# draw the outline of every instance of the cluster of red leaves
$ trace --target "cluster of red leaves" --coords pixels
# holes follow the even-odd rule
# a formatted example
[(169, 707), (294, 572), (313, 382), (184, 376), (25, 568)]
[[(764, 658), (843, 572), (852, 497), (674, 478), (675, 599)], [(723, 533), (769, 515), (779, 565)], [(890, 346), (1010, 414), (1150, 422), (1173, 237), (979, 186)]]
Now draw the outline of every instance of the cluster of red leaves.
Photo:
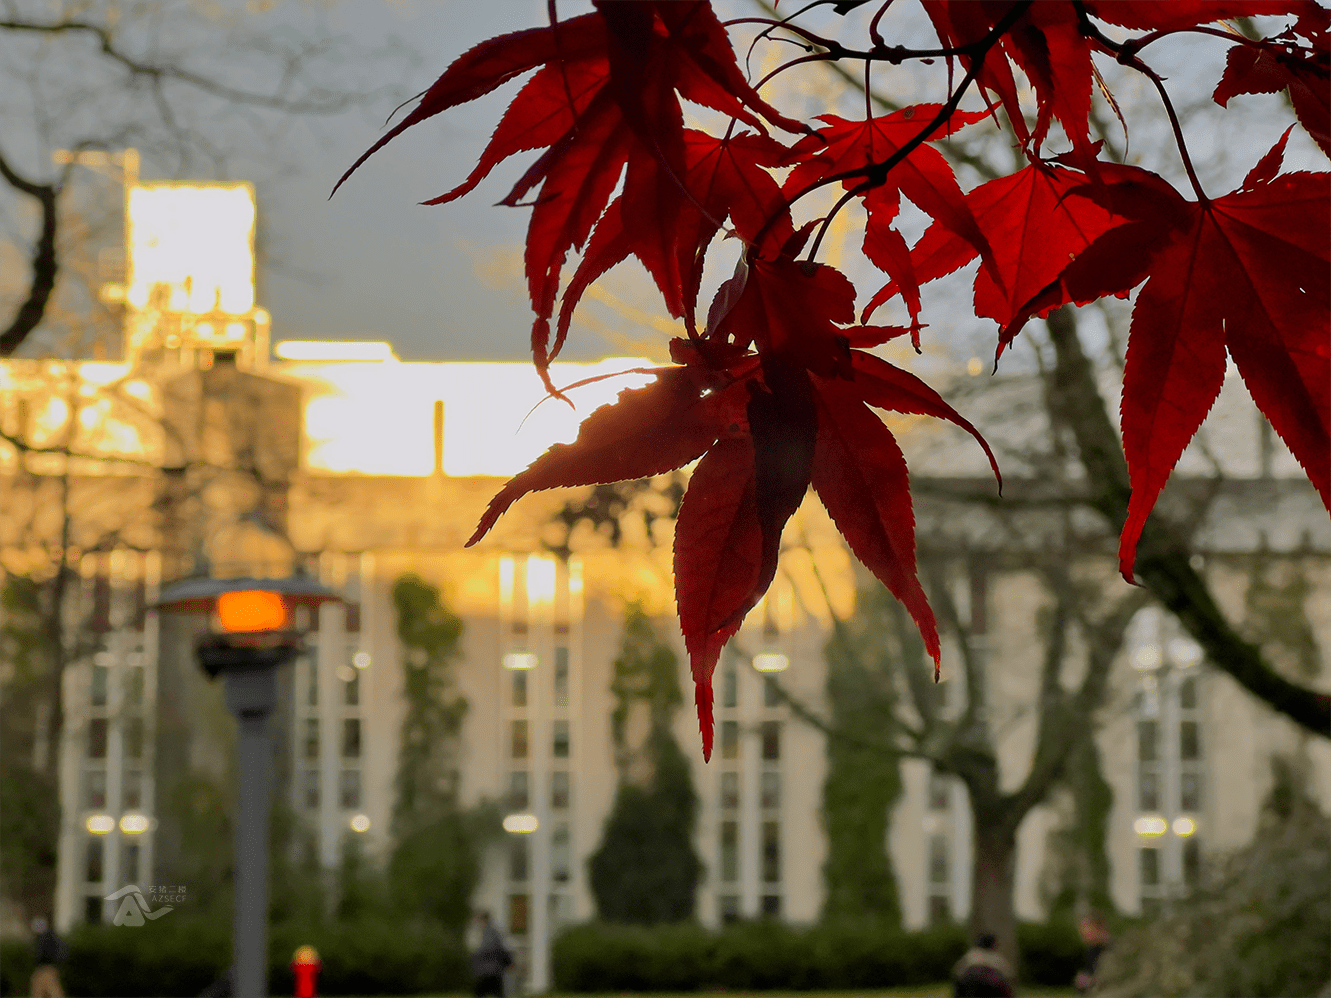
[[(515, 152), (544, 149), (502, 203), (515, 206), (534, 191), (525, 271), (536, 316), (531, 339), (535, 362), (553, 395), (546, 368), (564, 342), (576, 302), (596, 278), (632, 255), (643, 264), (689, 337), (671, 342), (673, 364), (586, 418), (574, 444), (554, 446), (496, 495), (470, 542), (476, 543), (515, 500), (534, 490), (644, 478), (698, 461), (678, 516), (674, 555), (679, 616), (694, 675), (705, 756), (712, 744), (711, 676), (721, 649), (774, 579), (782, 529), (812, 486), (855, 554), (903, 602), (938, 660), (938, 630), (916, 572), (913, 512), (904, 457), (876, 410), (940, 416), (980, 435), (929, 386), (869, 351), (897, 335), (920, 333), (920, 286), (981, 258), (974, 289), (976, 313), (999, 324), (999, 354), (1032, 316), (1141, 288), (1132, 318), (1120, 421), (1133, 492), (1119, 550), (1122, 572), (1131, 579), (1137, 538), (1166, 479), (1219, 392), (1229, 355), (1260, 406), (1331, 509), (1331, 223), (1327, 173), (1279, 174), (1289, 130), (1253, 168), (1238, 191), (1210, 199), (1193, 179), (1193, 201), (1151, 171), (1104, 161), (1089, 129), (1095, 54), (1117, 60), (1160, 82), (1138, 53), (1159, 38), (1179, 30), (1218, 34), (1216, 19), (1263, 14), (1296, 18), (1282, 34), (1256, 42), (1235, 36), (1214, 100), (1223, 106), (1237, 94), (1288, 91), (1300, 124), (1327, 150), (1331, 15), (1308, 0), (1192, 0), (1165, 4), (1132, 0), (923, 2), (945, 52), (966, 74), (947, 100), (856, 122), (826, 115), (817, 125), (787, 118), (761, 98), (739, 69), (727, 31), (704, 0), (668, 2), (598, 3), (591, 14), (537, 28), (483, 42), (451, 65), (409, 114), (346, 172), (408, 127), (535, 70), (509, 106), (475, 170), (462, 184), (427, 204), (454, 200)], [(790, 208), (813, 189), (838, 183), (867, 210), (863, 253), (890, 278), (856, 323), (854, 286), (832, 267), (798, 259), (818, 221), (796, 228)], [(927, 144), (1002, 111), (1029, 161), (1023, 169), (963, 193), (944, 156)], [(701, 330), (695, 316), (706, 251), (722, 230), (744, 244), (736, 274), (720, 287)], [(681, 97), (732, 118), (723, 136), (684, 127)], [(894, 225), (903, 195), (934, 220), (912, 248)], [(912, 322), (909, 327), (865, 325), (873, 310), (900, 294)], [(872, 21), (870, 58), (902, 60), (877, 34), (886, 5)], [(1043, 152), (1054, 121), (1072, 145), (1062, 156)], [(958, 111), (964, 90), (977, 85), (989, 112)], [(1019, 107), (1018, 71), (1035, 91), (1034, 121)], [(583, 253), (560, 297), (562, 265), (573, 248)], [(1145, 33), (1116, 43), (1102, 26)], [(769, 126), (800, 136), (788, 146), (772, 137)]]

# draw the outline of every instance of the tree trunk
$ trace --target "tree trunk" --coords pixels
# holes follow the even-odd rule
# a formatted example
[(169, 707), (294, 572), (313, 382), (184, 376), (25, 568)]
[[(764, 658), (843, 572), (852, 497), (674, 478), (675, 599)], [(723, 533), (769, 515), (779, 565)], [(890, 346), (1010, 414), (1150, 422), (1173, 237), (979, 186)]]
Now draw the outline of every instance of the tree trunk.
[(988, 933), (996, 937), (998, 950), (1009, 962), (1015, 975), (1018, 968), (1017, 924), (1013, 901), (1016, 848), (1015, 830), (997, 806), (986, 807), (972, 797), (972, 804), (975, 823), (971, 910), (969, 927), (972, 941), (981, 934)]

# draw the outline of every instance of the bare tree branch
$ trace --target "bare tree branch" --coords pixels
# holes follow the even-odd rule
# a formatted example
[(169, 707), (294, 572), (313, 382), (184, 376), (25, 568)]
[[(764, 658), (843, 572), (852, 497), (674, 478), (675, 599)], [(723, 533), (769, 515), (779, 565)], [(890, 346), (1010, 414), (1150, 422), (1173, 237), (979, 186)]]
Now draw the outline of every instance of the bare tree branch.
[(8, 326), (0, 335), (0, 357), (10, 357), (41, 321), (53, 290), (59, 269), (56, 248), (59, 186), (52, 184), (42, 184), (27, 180), (15, 172), (2, 153), (0, 153), (0, 175), (15, 189), (35, 199), (40, 207), (42, 217), (41, 230), (32, 253), (32, 276), (27, 297)]
[[(26, 32), (51, 35), (66, 34), (86, 34), (95, 39), (102, 54), (126, 68), (132, 76), (148, 79), (159, 85), (163, 81), (172, 80), (186, 84), (200, 91), (233, 103), (303, 114), (331, 114), (345, 109), (352, 102), (348, 97), (337, 95), (321, 100), (295, 100), (276, 94), (263, 94), (231, 87), (218, 81), (170, 63), (157, 64), (143, 61), (130, 55), (119, 46), (112, 31), (106, 26), (87, 21), (71, 20), (43, 23), (11, 19), (0, 21), (0, 31)], [(283, 82), (290, 82), (293, 67), (289, 65)]]

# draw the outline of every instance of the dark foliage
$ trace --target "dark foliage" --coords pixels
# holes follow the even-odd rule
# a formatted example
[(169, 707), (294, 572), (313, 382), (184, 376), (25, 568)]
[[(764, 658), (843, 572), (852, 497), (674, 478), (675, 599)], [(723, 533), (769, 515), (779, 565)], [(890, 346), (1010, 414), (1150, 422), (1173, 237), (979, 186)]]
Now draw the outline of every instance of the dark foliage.
[[(693, 917), (696, 889), (703, 868), (692, 845), (698, 803), (688, 763), (670, 731), (670, 721), (681, 700), (677, 659), (668, 645), (661, 641), (641, 607), (630, 607), (612, 688), (619, 702), (612, 719), (622, 776), (600, 846), (589, 860), (590, 883), (601, 918), (610, 922), (647, 925), (685, 920)], [(636, 748), (627, 744), (627, 721), (634, 709), (646, 710), (649, 723), (644, 744)], [(631, 772), (646, 771), (646, 778), (634, 779)]]

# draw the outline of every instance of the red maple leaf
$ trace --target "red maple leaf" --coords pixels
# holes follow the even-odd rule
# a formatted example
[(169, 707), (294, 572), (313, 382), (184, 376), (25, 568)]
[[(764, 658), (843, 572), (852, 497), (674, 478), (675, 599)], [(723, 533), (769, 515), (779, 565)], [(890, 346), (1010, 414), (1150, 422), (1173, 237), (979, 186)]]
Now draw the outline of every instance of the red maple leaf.
[(903, 331), (892, 327), (842, 327), (853, 320), (853, 286), (831, 267), (798, 263), (786, 255), (776, 260), (756, 260), (725, 314), (700, 341), (674, 341), (672, 352), (681, 365), (658, 369), (652, 385), (622, 392), (617, 403), (597, 409), (584, 421), (574, 444), (556, 444), (495, 496), (468, 544), (477, 543), (510, 505), (528, 491), (646, 477), (686, 465), (701, 456), (681, 506), (675, 534), (675, 581), (680, 621), (690, 659), (705, 756), (710, 757), (713, 736), (711, 680), (721, 649), (769, 587), (776, 573), (782, 530), (812, 485), (857, 556), (901, 599), (917, 622), (929, 653), (938, 661), (937, 627), (916, 574), (914, 527), (905, 461), (885, 425), (869, 407), (948, 418), (972, 434), (995, 460), (975, 428), (918, 378), (850, 344), (873, 345)]
[(1302, 125), (1325, 152), (1331, 155), (1331, 12), (1311, 4), (1294, 27), (1268, 40), (1235, 45), (1228, 53), (1225, 71), (1213, 94), (1213, 99), (1223, 107), (1237, 94), (1274, 93), (1288, 89), (1291, 103)]
[[(702, 202), (683, 186), (687, 168), (680, 96), (730, 115), (762, 132), (761, 117), (791, 131), (806, 131), (805, 126), (780, 114), (757, 94), (740, 73), (727, 34), (707, 2), (598, 3), (596, 12), (543, 28), (502, 36), (472, 48), (451, 65), (403, 121), (371, 147), (344, 175), (338, 186), (378, 149), (410, 126), (490, 91), (518, 75), (543, 65), (514, 99), (472, 174), (458, 187), (425, 203), (442, 204), (468, 193), (496, 164), (521, 151), (546, 148), (501, 203), (512, 206), (537, 189), (526, 245), (526, 277), (535, 315), (531, 337), (532, 354), (547, 388), (558, 395), (546, 371), (558, 348), (550, 348), (550, 322), (559, 293), (560, 276), (567, 253), (586, 244), (623, 174), (622, 207), (606, 219), (613, 228), (598, 244), (598, 258), (605, 258), (607, 245), (638, 257), (661, 288), (671, 315), (684, 315), (686, 291), (680, 263), (703, 248), (678, 245), (674, 220)], [(630, 228), (618, 223), (624, 211), (635, 220)]]
[[(977, 274), (974, 286), (974, 311), (1000, 323), (999, 355), (1029, 318), (1071, 301), (1082, 303), (1110, 294), (1124, 294), (1143, 279), (1143, 273), (1119, 274), (1122, 265), (1142, 260), (1141, 248), (1149, 243), (1143, 228), (1151, 226), (1149, 216), (1131, 231), (1129, 248), (1103, 237), (1135, 220), (1114, 210), (1117, 205), (1125, 211), (1141, 207), (1142, 194), (1125, 200), (1124, 191), (1140, 183), (1138, 173), (1122, 178), (1111, 164), (1100, 164), (1100, 195), (1108, 207), (1089, 197), (1075, 195), (1084, 192), (1088, 182), (1085, 174), (1056, 165), (1036, 162), (1016, 173), (982, 184), (966, 195), (967, 204), (996, 253), (995, 267), (1002, 285), (983, 267)], [(923, 283), (946, 275), (976, 258), (974, 246), (936, 223), (919, 239), (911, 254), (916, 277)], [(866, 319), (880, 306), (905, 289), (895, 280), (878, 291), (863, 312)], [(1097, 243), (1114, 252), (1100, 252), (1076, 270), (1077, 262)], [(1069, 281), (1063, 278), (1071, 271), (1083, 277)]]
[(1217, 396), (1224, 380), (1227, 350), (1254, 399), (1304, 469), (1331, 510), (1331, 222), (1327, 188), (1331, 174), (1298, 173), (1276, 176), (1288, 132), (1254, 168), (1238, 191), (1204, 203), (1176, 202), (1178, 223), (1168, 244), (1153, 256), (1149, 278), (1134, 306), (1124, 377), (1121, 423), (1132, 492), (1120, 543), (1120, 570), (1131, 580), (1138, 538), (1164, 483)]
[[(874, 166), (882, 164), (929, 128), (943, 106), (926, 104), (909, 107), (864, 121), (851, 121), (830, 114), (819, 117), (827, 126), (797, 143), (790, 153), (795, 165), (785, 183), (787, 195), (795, 195), (833, 177), (846, 176), (841, 185), (848, 191), (859, 189), (868, 216), (863, 247), (868, 259), (894, 277), (903, 290), (913, 325), (917, 325), (920, 308), (918, 283), (904, 239), (891, 224), (899, 212), (901, 194), (934, 219), (938, 225), (961, 238), (992, 265), (994, 252), (970, 210), (950, 166), (939, 151), (922, 143), (880, 178), (874, 176)], [(983, 113), (955, 111), (931, 136), (940, 139), (987, 116)]]
[[(976, 78), (983, 91), (999, 100), (1028, 155), (1036, 156), (1053, 120), (1059, 120), (1084, 166), (1095, 160), (1089, 137), (1088, 118), (1093, 77), (1091, 59), (1092, 43), (1083, 33), (1075, 5), (1060, 3), (1019, 4), (994, 0), (940, 0), (924, 4), (942, 41), (952, 47), (973, 45), (991, 33), (1020, 6), (1024, 8), (998, 43), (999, 54), (988, 54)], [(1016, 83), (1008, 59), (1023, 71), (1036, 93), (1037, 111), (1034, 131), (1030, 131), (1021, 110)], [(973, 58), (964, 55), (961, 62), (969, 68)]]
[[(691, 332), (696, 332), (695, 309), (708, 246), (728, 216), (737, 236), (748, 244), (766, 232), (760, 252), (778, 249), (793, 233), (787, 207), (778, 184), (764, 167), (782, 165), (790, 150), (764, 135), (742, 132), (719, 139), (697, 130), (684, 130), (685, 170), (681, 180), (684, 197), (674, 199), (676, 215), (670, 232), (675, 256), (671, 267), (657, 270), (674, 276), (683, 295), (676, 302)], [(555, 335), (555, 353), (566, 337), (577, 304), (588, 287), (604, 273), (631, 255), (643, 256), (640, 218), (618, 197), (606, 210), (568, 287), (564, 291)], [(623, 221), (626, 210), (635, 222), (630, 226)], [(669, 290), (660, 288), (669, 300)]]

